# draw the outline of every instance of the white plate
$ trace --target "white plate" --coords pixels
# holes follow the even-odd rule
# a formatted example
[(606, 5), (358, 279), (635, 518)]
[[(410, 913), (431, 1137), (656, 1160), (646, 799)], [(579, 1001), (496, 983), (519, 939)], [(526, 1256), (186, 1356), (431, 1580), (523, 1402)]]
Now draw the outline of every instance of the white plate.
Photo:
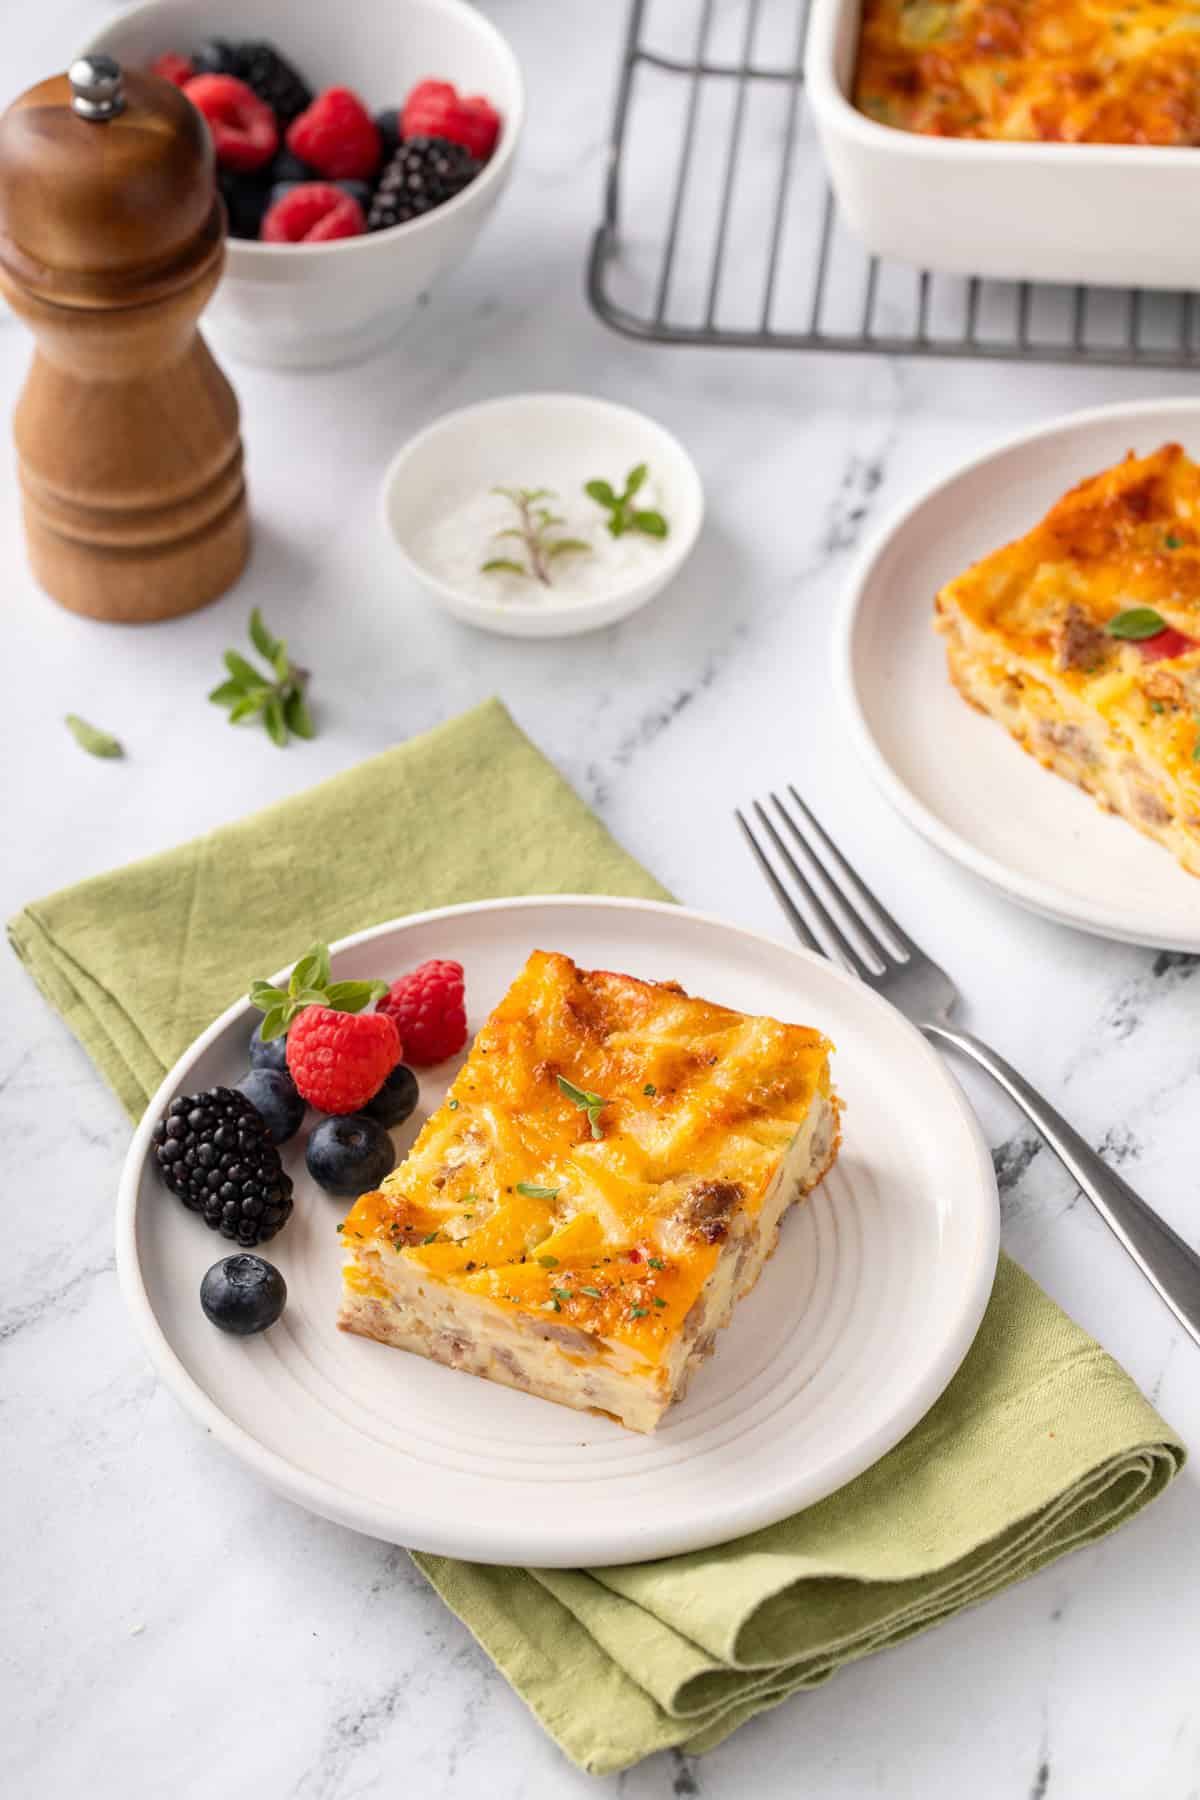
[(1144, 454), (1173, 439), (1200, 456), (1200, 401), (1170, 400), (1113, 406), (1082, 412), (1007, 440), (937, 484), (893, 516), (864, 552), (849, 581), (835, 637), (835, 680), (860, 751), (885, 794), (907, 820), (946, 853), (1030, 909), (1101, 935), (1162, 948), (1200, 952), (1200, 881), (1186, 874), (1169, 854), (1066, 781), (1042, 769), (995, 723), (966, 704), (949, 681), (942, 642), (932, 629), (933, 597), (943, 583), (981, 557), (1027, 531), (1070, 486), (1120, 459), (1130, 448)]
[[(652, 1438), (336, 1330), (341, 1255), (334, 1227), (346, 1208), (306, 1180), (299, 1139), (287, 1148), (298, 1199), (290, 1225), (265, 1250), (286, 1276), (290, 1298), (281, 1322), (257, 1339), (230, 1339), (208, 1325), (197, 1301), (202, 1272), (229, 1248), (160, 1185), (149, 1156), (151, 1127), (173, 1094), (239, 1078), (253, 1015), (240, 1002), (204, 1033), (167, 1078), (134, 1136), (120, 1190), (117, 1236), (121, 1288), (158, 1371), (191, 1414), (282, 1494), (342, 1524), (406, 1546), (488, 1562), (563, 1566), (614, 1563), (688, 1551), (767, 1525), (825, 1496), (878, 1459), (918, 1421), (947, 1384), (972, 1341), (991, 1290), (1000, 1222), (990, 1156), (959, 1088), (917, 1032), (866, 988), (822, 960), (684, 909), (647, 902), (559, 897), (494, 902), (427, 913), (346, 939), (333, 957), (336, 976), (393, 975), (437, 954), (464, 961), (471, 1026), (476, 1029), (534, 946), (564, 950), (582, 963), (682, 981), (695, 994), (824, 1028), (837, 1044), (836, 1082), (847, 1103), (844, 1149), (831, 1179), (786, 1223), (779, 1250), (684, 1400)], [(397, 1135), (402, 1153), (446, 1082), (424, 1076), (420, 1112)]]
[[(679, 440), (656, 421), (632, 409), (584, 394), (537, 392), (500, 397), (447, 414), (408, 441), (383, 475), (381, 502), (384, 525), (409, 572), (437, 602), (466, 623), (504, 635), (524, 638), (570, 636), (608, 626), (636, 612), (676, 578), (693, 549), (703, 522), (703, 491), (697, 468)], [(560, 506), (577, 530), (581, 514), (593, 515), (598, 543), (604, 546), (603, 514), (593, 501), (580, 498), (584, 481), (599, 477), (617, 485), (636, 464), (646, 462), (670, 531), (665, 541), (649, 541), (644, 566), (616, 575), (612, 587), (571, 600), (529, 583), (530, 591), (483, 597), (446, 578), (434, 561), (429, 542), (431, 524), (500, 486), (548, 487), (557, 491)], [(480, 559), (498, 548), (485, 538), (480, 544)]]

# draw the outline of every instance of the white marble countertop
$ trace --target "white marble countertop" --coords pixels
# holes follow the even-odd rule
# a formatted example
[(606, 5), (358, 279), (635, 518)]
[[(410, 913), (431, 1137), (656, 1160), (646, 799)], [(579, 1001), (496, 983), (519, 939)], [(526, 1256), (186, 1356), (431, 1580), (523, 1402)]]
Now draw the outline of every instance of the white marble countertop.
[[(237, 368), (258, 537), (252, 567), (237, 591), (193, 618), (135, 633), (85, 622), (49, 604), (25, 573), (13, 479), (0, 490), (5, 652), (4, 912), (48, 890), (198, 833), (404, 738), (496, 691), (625, 843), (685, 901), (783, 936), (781, 919), (729, 824), (733, 804), (787, 776), (801, 779), (875, 882), (962, 984), (967, 1022), (1020, 1065), (1187, 1235), (1200, 1236), (1195, 1140), (1200, 962), (1097, 941), (1023, 914), (947, 864), (897, 821), (846, 756), (827, 690), (828, 619), (853, 546), (883, 510), (1000, 433), (1073, 407), (1195, 388), (1194, 377), (650, 349), (610, 336), (585, 309), (581, 263), (598, 204), (621, 10), (574, 0), (493, 0), (529, 72), (532, 124), (512, 191), (466, 269), (413, 317), (407, 339), (366, 367), (298, 376)], [(11, 956), (0, 959), (0, 1130), (10, 1228), (0, 1325), (5, 1423), (5, 1697), (0, 1788), (36, 1800), (71, 1794), (337, 1800), (394, 1794), (520, 1800), (533, 1796), (901, 1796), (970, 1791), (975, 1800), (1181, 1800), (1200, 1791), (1199, 1479), (1189, 1471), (1156, 1508), (1110, 1541), (752, 1724), (704, 1761), (661, 1758), (599, 1785), (571, 1769), (398, 1551), (338, 1529), (275, 1498), (203, 1439), (153, 1377), (124, 1317), (113, 1272), (110, 1217), (128, 1126), (115, 1101)], [(619, 628), (559, 645), (511, 642), (459, 628), (404, 585), (376, 525), (376, 481), (397, 443), (440, 411), (505, 390), (569, 386), (646, 406), (689, 443), (707, 484), (711, 521), (688, 576), (651, 611)], [(1200, 1445), (1198, 1355), (1069, 1182), (998, 1098), (969, 1081), (1002, 1170), (1005, 1245), (1132, 1373), (1181, 1431)], [(315, 668), (320, 739), (280, 754), (261, 734), (230, 731), (204, 694), (255, 600)], [(49, 0), (6, 21), (5, 84), (13, 89), (58, 65), (105, 9), (97, 0)], [(70, 709), (118, 732), (130, 753), (121, 765), (82, 756), (60, 722)], [(0, 397), (11, 406), (29, 354), (23, 332), (0, 323)]]

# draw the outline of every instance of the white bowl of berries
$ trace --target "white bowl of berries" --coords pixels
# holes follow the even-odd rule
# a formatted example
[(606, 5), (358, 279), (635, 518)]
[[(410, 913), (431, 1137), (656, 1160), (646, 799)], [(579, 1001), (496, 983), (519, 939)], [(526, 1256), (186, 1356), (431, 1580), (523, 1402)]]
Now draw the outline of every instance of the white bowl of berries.
[(341, 0), (337, 6), (274, 0), (147, 0), (112, 19), (83, 49), (109, 53), (124, 65), (153, 69), (183, 87), (210, 123), (230, 225), (226, 272), (204, 319), (222, 352), (257, 363), (303, 368), (355, 360), (383, 346), (404, 327), (406, 307), (466, 256), (507, 181), (523, 117), (523, 84), (516, 58), (496, 28), (466, 0)]

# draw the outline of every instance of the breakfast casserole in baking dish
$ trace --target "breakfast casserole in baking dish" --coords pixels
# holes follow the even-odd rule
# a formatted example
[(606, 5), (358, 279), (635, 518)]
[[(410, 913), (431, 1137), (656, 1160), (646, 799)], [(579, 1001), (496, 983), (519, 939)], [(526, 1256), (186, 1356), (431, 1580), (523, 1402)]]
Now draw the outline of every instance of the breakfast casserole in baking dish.
[(579, 968), (565, 955), (535, 952), (480, 1032), (444, 1102), (425, 1124), (409, 1157), (376, 1191), (360, 1196), (341, 1227), (346, 1254), (341, 1327), (571, 1407), (605, 1412), (636, 1431), (653, 1431), (762, 1269), (787, 1208), (822, 1179), (837, 1154), (839, 1105), (830, 1085), (830, 1044), (816, 1031), (694, 999), (676, 985)]
[(1181, 0), (893, 0), (864, 0), (854, 92), (855, 106), (876, 120), (909, 131), (944, 137), (1132, 145), (1188, 146), (1200, 143), (1200, 11)]
[(967, 700), (999, 721), (1044, 767), (1066, 777), (1170, 850), (1190, 873), (1200, 875), (1200, 469), (1176, 443), (1145, 457), (1130, 456), (1068, 492), (1029, 534), (990, 555), (941, 589), (936, 599), (936, 625), (945, 636), (951, 678)]

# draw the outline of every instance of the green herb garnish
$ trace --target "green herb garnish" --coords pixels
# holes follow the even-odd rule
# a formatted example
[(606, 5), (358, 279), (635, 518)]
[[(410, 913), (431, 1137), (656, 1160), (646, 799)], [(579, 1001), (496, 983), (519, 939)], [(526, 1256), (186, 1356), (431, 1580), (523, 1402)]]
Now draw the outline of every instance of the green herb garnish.
[(592, 1091), (580, 1088), (559, 1074), (557, 1078), (560, 1091), (586, 1114), (593, 1139), (602, 1139), (604, 1134), (600, 1119), (600, 1113), (610, 1102)]
[(656, 1270), (663, 1270), (665, 1266), (664, 1262), (660, 1259), (656, 1257), (648, 1257), (648, 1266)]
[(559, 1259), (551, 1255), (539, 1255), (536, 1260), (543, 1266), (547, 1268), (551, 1268), (559, 1266)]
[(648, 1316), (648, 1309), (634, 1304), (630, 1309), (630, 1316), (636, 1319)]
[(1163, 540), (1165, 548), (1169, 550), (1175, 550), (1182, 546), (1183, 540), (1174, 533), (1168, 533)]
[(1160, 715), (1164, 712), (1164, 706), (1162, 702), (1156, 701), (1151, 701), (1150, 706), (1152, 713)]
[(552, 1298), (544, 1304), (545, 1309), (553, 1310), (557, 1313), (561, 1313), (562, 1308), (560, 1302), (557, 1298)]
[(531, 1183), (518, 1182), (515, 1190), (528, 1198), (551, 1199), (556, 1197), (560, 1191), (558, 1187), (546, 1187)]
[(581, 1286), (578, 1291), (598, 1299), (604, 1298), (602, 1291), (595, 1287), (589, 1285), (587, 1286)]
[(327, 945), (315, 944), (294, 966), (285, 991), (263, 980), (253, 981), (248, 996), (251, 1004), (263, 1013), (261, 1036), (266, 1041), (282, 1036), (298, 1013), (309, 1005), (320, 1004), (339, 1012), (358, 1013), (387, 991), (387, 984), (381, 980), (332, 982), (330, 978), (330, 953)]
[(562, 1300), (569, 1300), (571, 1297), (571, 1290), (558, 1287), (550, 1289), (552, 1295), (557, 1299)]
[(223, 655), (229, 677), (210, 692), (209, 701), (229, 708), (229, 723), (234, 724), (259, 716), (273, 742), (282, 748), (288, 744), (290, 735), (310, 739), (316, 735), (305, 697), (310, 672), (290, 662), (286, 642), (274, 638), (265, 625), (257, 607), (250, 614), (249, 635), (254, 648), (269, 662), (271, 671), (267, 675), (232, 648)]
[(643, 1093), (647, 1096), (652, 1097), (656, 1096), (657, 1090), (654, 1084), (649, 1083), (644, 1086)]
[(438, 1238), (439, 1234), (436, 1230), (421, 1239), (422, 1246), (428, 1245), (434, 1243)]
[(515, 488), (496, 486), (491, 491), (509, 500), (517, 512), (518, 524), (494, 533), (496, 539), (517, 539), (527, 559), (526, 563), (504, 556), (493, 557), (481, 565), (481, 572), (503, 572), (534, 579), (548, 587), (552, 585), (551, 564), (561, 555), (590, 552), (590, 547), (584, 540), (568, 537), (554, 538), (550, 535), (554, 529), (565, 524), (565, 520), (540, 503), (555, 498), (554, 490), (546, 488)]
[(656, 1295), (653, 1299), (653, 1305), (658, 1308), (665, 1308), (668, 1304), (666, 1300)]
[(79, 745), (92, 756), (104, 759), (122, 758), (125, 754), (121, 742), (114, 736), (92, 725), (76, 714), (68, 713), (65, 717), (65, 723)]
[(456, 1099), (451, 1099), (448, 1103), (448, 1110), (453, 1111), (459, 1109), (459, 1101)]
[(660, 511), (652, 510), (639, 510), (634, 508), (632, 501), (648, 477), (648, 466), (643, 462), (629, 471), (623, 491), (619, 495), (607, 481), (596, 479), (586, 482), (584, 491), (609, 513), (607, 529), (616, 538), (631, 530), (659, 539), (665, 538), (669, 531), (668, 522)]
[(1104, 628), (1106, 635), (1123, 640), (1142, 641), (1157, 635), (1168, 628), (1166, 622), (1157, 611), (1148, 607), (1134, 607), (1122, 611), (1109, 620)]

